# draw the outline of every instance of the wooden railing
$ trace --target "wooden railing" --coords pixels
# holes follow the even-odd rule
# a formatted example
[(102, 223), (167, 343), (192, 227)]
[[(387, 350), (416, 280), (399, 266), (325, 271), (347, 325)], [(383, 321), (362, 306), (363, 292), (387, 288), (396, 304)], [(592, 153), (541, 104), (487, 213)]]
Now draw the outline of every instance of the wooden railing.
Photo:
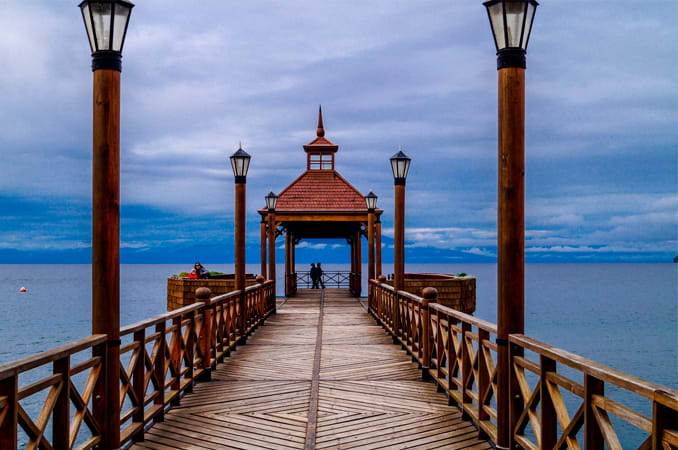
[[(142, 440), (144, 426), (153, 420), (160, 422), (168, 406), (179, 404), (182, 394), (191, 393), (194, 381), (209, 379), (210, 371), (234, 349), (237, 343), (244, 343), (247, 337), (267, 316), (275, 311), (275, 282), (269, 281), (246, 288), (244, 293), (237, 291), (211, 298), (203, 298), (201, 302), (121, 328), (120, 411), (120, 440), (122, 445), (131, 440)], [(104, 366), (107, 335), (94, 335), (76, 342), (26, 358), (0, 367), (0, 449), (16, 449), (19, 427), (28, 436), (27, 448), (91, 448), (102, 441), (103, 420), (95, 405), (97, 400), (92, 397), (99, 383), (103, 383)], [(19, 402), (48, 390), (36, 421), (31, 418)], [(52, 374), (19, 389), (19, 376), (35, 369), (46, 370), (49, 363), (53, 365)], [(72, 364), (71, 357), (89, 350), (92, 356), (77, 364)], [(79, 391), (72, 377), (89, 371), (82, 387)], [(50, 418), (52, 431), (51, 439), (45, 435)], [(82, 432), (84, 422), (87, 432)], [(68, 413), (75, 410), (73, 417)]]
[[(510, 386), (511, 448), (581, 448), (576, 435), (582, 430), (586, 448), (622, 449), (609, 414), (613, 415), (648, 434), (640, 449), (678, 448), (678, 392), (634, 377), (522, 335), (510, 335)], [(378, 320), (421, 366), (422, 376), (433, 380), (465, 414), (477, 424), (481, 436), (497, 442), (497, 412), (494, 406), (497, 393), (497, 362), (496, 325), (435, 303), (437, 294), (434, 288), (425, 288), (422, 297), (395, 290), (389, 285), (370, 279), (368, 305), (370, 313)], [(653, 410), (651, 419), (603, 395), (606, 383), (647, 401)], [(581, 398), (581, 404), (571, 420), (561, 394), (561, 388)], [(558, 363), (584, 376), (583, 385), (556, 372)], [(536, 387), (531, 390), (526, 370), (534, 374), (537, 380)], [(526, 349), (534, 358), (525, 357)], [(531, 433), (526, 432), (529, 424)]]

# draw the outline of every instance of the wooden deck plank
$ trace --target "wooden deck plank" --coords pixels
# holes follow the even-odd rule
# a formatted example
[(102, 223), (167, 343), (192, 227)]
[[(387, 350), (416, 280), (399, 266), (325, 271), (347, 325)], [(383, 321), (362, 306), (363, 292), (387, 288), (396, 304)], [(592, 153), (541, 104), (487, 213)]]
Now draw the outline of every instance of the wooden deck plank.
[(145, 441), (136, 444), (131, 448), (267, 448), (281, 450), (300, 448), (354, 448), (358, 449), (403, 448), (490, 449), (490, 443), (481, 439), (472, 424), (463, 420), (457, 408), (448, 406), (447, 396), (437, 392), (435, 384), (423, 381), (416, 364), (365, 311), (358, 301), (343, 290), (325, 289), (321, 307), (321, 291), (302, 290), (297, 297), (291, 298), (252, 335), (245, 346), (240, 346), (212, 374), (212, 381), (196, 384), (193, 393), (185, 396), (180, 405), (166, 412), (164, 422), (156, 424), (147, 432)]

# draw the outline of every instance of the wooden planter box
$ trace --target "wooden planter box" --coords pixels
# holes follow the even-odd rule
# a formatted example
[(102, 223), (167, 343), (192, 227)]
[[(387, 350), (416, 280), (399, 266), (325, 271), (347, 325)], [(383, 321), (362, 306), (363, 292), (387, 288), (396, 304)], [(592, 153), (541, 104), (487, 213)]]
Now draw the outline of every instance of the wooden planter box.
[[(438, 293), (438, 303), (464, 313), (471, 314), (476, 310), (476, 278), (471, 276), (460, 277), (450, 274), (429, 274), (425, 273), (417, 274), (405, 273), (405, 291), (420, 296), (422, 295), (422, 289), (426, 287), (432, 287), (437, 289)], [(392, 286), (394, 280), (387, 280), (386, 283)]]
[[(167, 285), (167, 310), (170, 311), (195, 303), (195, 291), (200, 287), (206, 287), (210, 289), (213, 296), (221, 295), (235, 290), (235, 283), (234, 276), (230, 274), (207, 279), (168, 278)], [(248, 274), (246, 277), (246, 286), (250, 286), (256, 284), (255, 276)]]

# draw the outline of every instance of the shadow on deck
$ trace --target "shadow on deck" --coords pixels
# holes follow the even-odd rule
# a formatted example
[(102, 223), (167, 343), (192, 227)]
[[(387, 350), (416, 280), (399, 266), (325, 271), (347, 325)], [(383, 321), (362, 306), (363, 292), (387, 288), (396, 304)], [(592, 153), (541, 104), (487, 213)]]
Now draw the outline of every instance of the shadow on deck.
[(246, 346), (241, 346), (212, 373), (212, 381), (195, 385), (194, 393), (182, 398), (181, 406), (173, 408), (145, 434), (145, 441), (136, 443), (133, 448), (266, 448), (275, 449), (308, 448), (407, 448), (489, 449), (493, 447), (486, 441), (478, 439), (478, 431), (471, 423), (463, 420), (458, 409), (448, 405), (447, 395), (437, 392), (435, 384), (421, 380), (421, 373), (411, 359), (374, 320), (347, 290), (327, 289), (323, 291), (300, 290), (297, 296), (290, 299), (249, 338)]

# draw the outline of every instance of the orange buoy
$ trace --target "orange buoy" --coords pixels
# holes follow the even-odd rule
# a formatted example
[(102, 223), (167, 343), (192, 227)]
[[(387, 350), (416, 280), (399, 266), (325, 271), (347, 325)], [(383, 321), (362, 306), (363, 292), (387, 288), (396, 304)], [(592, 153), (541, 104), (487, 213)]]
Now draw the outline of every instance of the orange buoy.
[(20, 292), (25, 292), (28, 290), (24, 287), (21, 287), (20, 290)]

